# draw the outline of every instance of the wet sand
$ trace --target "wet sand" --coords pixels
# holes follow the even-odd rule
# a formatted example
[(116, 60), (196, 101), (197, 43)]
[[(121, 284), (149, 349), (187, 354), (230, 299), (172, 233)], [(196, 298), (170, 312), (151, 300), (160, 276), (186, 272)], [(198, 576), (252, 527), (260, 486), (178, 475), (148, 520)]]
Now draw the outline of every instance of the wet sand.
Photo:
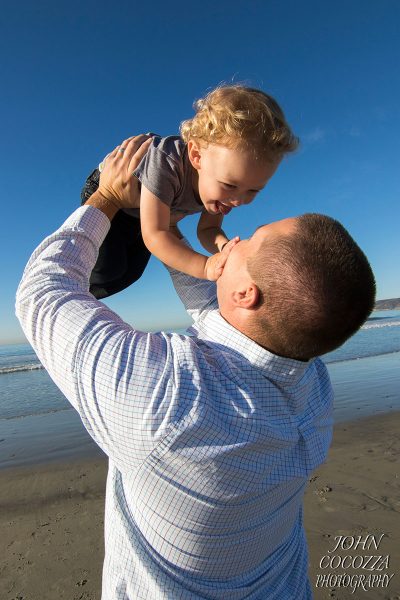
[[(310, 479), (305, 501), (305, 524), (309, 545), (311, 582), (316, 600), (336, 599), (400, 600), (400, 411), (340, 424), (335, 427), (334, 440), (327, 463), (317, 470)], [(0, 598), (6, 600), (101, 600), (101, 571), (103, 556), (103, 526), (104, 494), (107, 463), (103, 458), (86, 459), (65, 463), (13, 468), (0, 470)], [(332, 556), (357, 556), (355, 566), (362, 561), (365, 567), (346, 566), (350, 559), (335, 568), (340, 558), (333, 559), (332, 565), (325, 566)], [(366, 556), (381, 556), (390, 558), (370, 559)], [(356, 587), (353, 594), (349, 579)], [(339, 550), (332, 551), (339, 541)]]
[[(400, 411), (336, 425), (332, 444), (327, 462), (314, 473), (310, 480), (305, 499), (305, 525), (309, 547), (310, 578), (316, 600), (334, 599), (341, 600), (357, 599), (384, 600), (400, 600)], [(322, 575), (342, 575), (342, 579), (332, 577), (327, 582), (331, 584), (326, 588)], [(384, 557), (368, 559), (367, 556)], [(353, 591), (349, 581), (352, 576)], [(384, 586), (393, 573), (387, 587)], [(351, 577), (344, 578), (345, 573)]]

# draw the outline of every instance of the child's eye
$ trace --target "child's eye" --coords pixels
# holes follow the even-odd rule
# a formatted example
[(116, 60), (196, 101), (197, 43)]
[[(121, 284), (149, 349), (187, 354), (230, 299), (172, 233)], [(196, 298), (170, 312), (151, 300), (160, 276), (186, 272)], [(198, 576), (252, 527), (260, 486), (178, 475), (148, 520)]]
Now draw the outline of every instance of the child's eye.
[(223, 183), (223, 186), (226, 188), (231, 189), (235, 189), (237, 186), (233, 184)]

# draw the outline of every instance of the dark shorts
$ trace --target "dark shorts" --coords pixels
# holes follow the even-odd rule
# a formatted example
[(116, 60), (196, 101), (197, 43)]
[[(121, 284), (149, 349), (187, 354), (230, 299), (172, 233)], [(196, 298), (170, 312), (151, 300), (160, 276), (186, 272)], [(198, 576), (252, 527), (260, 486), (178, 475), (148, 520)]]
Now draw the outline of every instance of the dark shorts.
[[(126, 288), (139, 279), (143, 273), (151, 255), (143, 241), (141, 232), (140, 219), (131, 216), (119, 210), (112, 221), (110, 229), (104, 241), (99, 250), (99, 256), (90, 277), (90, 292), (98, 299), (106, 298)], [(82, 204), (98, 189), (100, 175), (99, 170), (95, 169), (88, 177), (81, 192)]]

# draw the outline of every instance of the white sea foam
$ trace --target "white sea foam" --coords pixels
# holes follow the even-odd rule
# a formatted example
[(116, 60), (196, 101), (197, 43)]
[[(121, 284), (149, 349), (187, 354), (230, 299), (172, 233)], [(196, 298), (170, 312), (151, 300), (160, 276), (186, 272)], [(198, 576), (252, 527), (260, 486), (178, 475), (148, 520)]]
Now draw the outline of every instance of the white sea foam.
[(3, 374), (13, 373), (17, 372), (26, 371), (31, 371), (36, 370), (43, 369), (43, 365), (39, 363), (34, 363), (36, 364), (17, 365), (8, 367), (1, 367), (0, 370), (0, 375)]
[(385, 323), (377, 322), (372, 322), (364, 324), (361, 329), (365, 330), (372, 329), (382, 328), (400, 326), (400, 321), (392, 321), (390, 322)]

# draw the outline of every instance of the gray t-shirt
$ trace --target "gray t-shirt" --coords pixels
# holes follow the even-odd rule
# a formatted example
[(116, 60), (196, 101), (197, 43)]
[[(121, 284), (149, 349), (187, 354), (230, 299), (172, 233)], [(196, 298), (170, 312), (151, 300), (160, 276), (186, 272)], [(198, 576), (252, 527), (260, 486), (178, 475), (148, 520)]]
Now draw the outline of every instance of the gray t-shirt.
[[(179, 136), (170, 136), (166, 137), (154, 136), (146, 154), (133, 173), (145, 187), (170, 208), (172, 214), (189, 215), (202, 212), (204, 207), (200, 200), (196, 196), (193, 189), (192, 174), (192, 167), (189, 160), (186, 143)], [(140, 209), (125, 209), (126, 213), (136, 217), (140, 216)]]

